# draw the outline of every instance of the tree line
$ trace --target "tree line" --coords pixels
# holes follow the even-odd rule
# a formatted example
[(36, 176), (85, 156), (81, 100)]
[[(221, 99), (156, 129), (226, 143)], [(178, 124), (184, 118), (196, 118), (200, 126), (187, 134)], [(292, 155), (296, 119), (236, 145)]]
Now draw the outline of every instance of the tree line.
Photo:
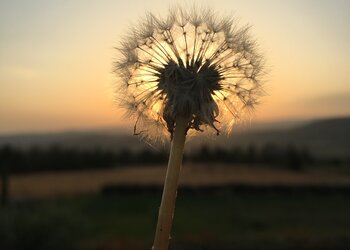
[[(8, 145), (0, 147), (0, 168), (6, 169), (12, 173), (26, 173), (42, 171), (73, 170), (103, 168), (121, 167), (125, 166), (136, 165), (143, 166), (159, 164), (166, 164), (168, 156), (167, 150), (157, 151), (147, 148), (137, 151), (133, 151), (126, 148), (116, 152), (100, 149), (82, 150), (75, 148), (66, 148), (56, 145), (46, 148), (41, 148), (35, 147), (25, 150)], [(304, 165), (313, 163), (315, 160), (306, 147), (301, 149), (291, 145), (283, 147), (270, 144), (261, 147), (257, 147), (253, 145), (246, 147), (223, 148), (219, 147), (211, 148), (205, 145), (190, 153), (185, 154), (184, 162), (228, 163), (267, 164), (282, 164), (293, 169), (298, 170)]]
[[(165, 165), (168, 158), (168, 150), (155, 151), (149, 148), (145, 148), (141, 150), (135, 151), (125, 148), (117, 152), (105, 150), (97, 148), (88, 150), (84, 150), (76, 148), (69, 148), (56, 145), (44, 148), (38, 147), (34, 147), (25, 150), (20, 148), (9, 145), (2, 145), (0, 151), (1, 204), (5, 204), (7, 199), (8, 179), (11, 174), (21, 174), (48, 171), (76, 170), (106, 168), (114, 168), (132, 166), (146, 167), (152, 165)], [(184, 155), (184, 162), (222, 164), (244, 164), (270, 166), (276, 165), (298, 171), (303, 169), (305, 165), (318, 164), (328, 164), (337, 165), (341, 164), (345, 161), (349, 165), (350, 159), (343, 159), (335, 158), (322, 160), (313, 156), (307, 148), (299, 148), (292, 145), (283, 146), (271, 144), (267, 144), (260, 147), (254, 146), (225, 148), (221, 147), (210, 147), (205, 145)]]

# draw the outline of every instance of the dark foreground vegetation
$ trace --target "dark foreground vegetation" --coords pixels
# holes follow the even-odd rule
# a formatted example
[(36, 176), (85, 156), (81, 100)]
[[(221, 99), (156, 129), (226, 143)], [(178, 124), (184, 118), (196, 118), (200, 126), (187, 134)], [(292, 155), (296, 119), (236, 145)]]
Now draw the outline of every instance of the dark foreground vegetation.
[[(297, 189), (293, 191), (266, 189), (255, 192), (250, 190), (221, 188), (212, 191), (202, 190), (191, 192), (185, 189), (179, 191), (174, 227), (170, 250), (264, 250), (268, 249), (275, 250), (311, 250), (341, 250), (350, 249), (350, 201), (349, 192), (314, 192), (313, 190)], [(77, 197), (68, 199), (55, 199), (42, 201), (20, 202), (12, 202), (0, 210), (0, 249), (17, 250), (135, 250), (150, 249), (152, 242), (160, 196), (158, 192), (145, 189), (141, 192), (109, 192), (94, 196)]]
[[(145, 166), (159, 164), (166, 164), (168, 156), (167, 151), (157, 151), (147, 148), (137, 151), (133, 151), (126, 148), (116, 152), (98, 149), (100, 148), (83, 150), (75, 148), (66, 148), (56, 145), (43, 148), (35, 147), (25, 150), (8, 145), (0, 147), (0, 168), (4, 171), (12, 173), (29, 173), (41, 171), (75, 170), (101, 168), (122, 167), (133, 165)], [(307, 148), (298, 148), (292, 145), (283, 147), (272, 144), (267, 144), (259, 148), (253, 145), (246, 147), (235, 147), (228, 149), (218, 147), (212, 148), (204, 146), (193, 152), (186, 154), (184, 160), (188, 162), (211, 163), (225, 163), (230, 164), (237, 163), (274, 166), (273, 165), (285, 166), (294, 170), (300, 170), (307, 165), (349, 165), (350, 158), (324, 157), (310, 154)]]

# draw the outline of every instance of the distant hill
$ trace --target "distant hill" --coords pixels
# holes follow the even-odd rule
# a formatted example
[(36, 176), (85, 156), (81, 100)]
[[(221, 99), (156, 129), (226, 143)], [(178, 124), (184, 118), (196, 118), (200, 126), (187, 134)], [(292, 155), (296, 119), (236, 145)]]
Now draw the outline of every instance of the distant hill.
[(300, 148), (306, 148), (314, 154), (324, 156), (333, 156), (350, 157), (350, 117), (344, 118), (337, 118), (312, 121), (292, 128), (280, 130), (276, 128), (257, 131), (250, 131), (237, 133), (227, 138), (220, 139), (219, 145), (224, 146), (232, 145), (239, 146), (246, 146), (251, 145), (262, 146), (268, 144), (280, 145), (281, 146), (293, 145)]
[[(305, 147), (314, 154), (328, 156), (333, 156), (350, 157), (350, 117), (339, 118), (319, 120), (303, 123), (295, 123), (294, 126), (275, 125), (260, 127), (253, 127), (246, 129), (237, 129), (235, 133), (229, 137), (221, 136), (209, 139), (201, 137), (192, 138), (186, 147), (189, 151), (198, 149), (201, 145), (206, 144), (214, 148), (218, 146), (228, 148), (236, 146), (241, 146), (245, 147), (249, 145), (263, 146), (267, 144), (273, 144), (279, 146), (293, 145), (300, 148)], [(65, 147), (71, 147), (85, 149), (98, 148), (107, 150), (118, 151), (124, 148), (132, 150), (136, 150), (148, 147), (146, 143), (140, 141), (136, 136), (128, 135), (112, 129), (100, 130), (80, 132), (74, 132), (43, 134), (25, 134), (0, 136), (0, 145), (9, 144), (23, 148), (28, 148), (34, 146), (43, 147), (47, 147), (51, 145), (59, 145)]]
[(25, 149), (32, 147), (48, 147), (54, 145), (65, 147), (84, 149), (90, 149), (97, 148), (114, 151), (118, 151), (124, 148), (135, 150), (145, 147), (145, 143), (140, 143), (140, 140), (135, 136), (122, 134), (117, 132), (106, 130), (102, 130), (100, 131), (69, 132), (61, 133), (39, 134), (24, 134), (14, 135), (0, 136), (0, 145), (8, 144)]

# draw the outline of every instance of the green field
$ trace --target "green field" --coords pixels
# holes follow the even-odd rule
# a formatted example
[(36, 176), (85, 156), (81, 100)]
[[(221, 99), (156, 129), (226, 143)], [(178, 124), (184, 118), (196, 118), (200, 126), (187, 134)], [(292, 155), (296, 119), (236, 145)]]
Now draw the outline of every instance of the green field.
[[(250, 192), (223, 190), (219, 192), (203, 193), (193, 193), (179, 192), (171, 245), (171, 250), (200, 249), (206, 250), (251, 249), (350, 249), (350, 202), (349, 195), (337, 193), (320, 194), (305, 192), (284, 193), (280, 192)], [(0, 249), (7, 250), (54, 250), (58, 249), (125, 250), (150, 249), (152, 243), (156, 220), (157, 210), (160, 200), (160, 194), (156, 193), (146, 192), (142, 194), (137, 194), (82, 196), (77, 198), (12, 203), (1, 210), (0, 221)]]

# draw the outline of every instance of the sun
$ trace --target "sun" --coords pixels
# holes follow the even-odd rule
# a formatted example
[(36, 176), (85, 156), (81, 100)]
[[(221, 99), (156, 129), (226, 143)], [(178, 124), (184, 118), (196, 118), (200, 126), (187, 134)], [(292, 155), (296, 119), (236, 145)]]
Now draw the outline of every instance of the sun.
[(207, 126), (218, 135), (221, 130), (230, 131), (234, 124), (253, 109), (263, 94), (262, 82), (261, 78), (264, 73), (264, 61), (257, 49), (255, 40), (250, 37), (248, 25), (239, 28), (234, 19), (225, 17), (217, 19), (216, 14), (208, 10), (200, 12), (187, 12), (182, 9), (172, 10), (168, 18), (161, 18), (149, 14), (126, 36), (117, 49), (120, 55), (119, 59), (115, 64), (115, 70), (120, 77), (121, 105), (127, 109), (129, 115), (136, 117), (135, 130), (140, 126), (142, 131), (149, 131), (157, 127), (156, 135), (173, 134), (177, 117), (183, 117), (189, 121), (187, 130), (204, 131)]

